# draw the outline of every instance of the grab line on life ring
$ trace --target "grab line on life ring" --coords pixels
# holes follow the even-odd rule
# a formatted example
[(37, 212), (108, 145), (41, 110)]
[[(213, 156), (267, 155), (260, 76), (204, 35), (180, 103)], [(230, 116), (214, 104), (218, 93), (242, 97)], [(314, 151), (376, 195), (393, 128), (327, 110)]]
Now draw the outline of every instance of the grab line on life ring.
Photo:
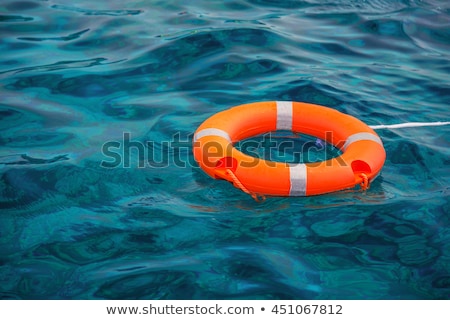
[[(309, 103), (282, 101), (268, 101), (241, 105), (215, 114), (201, 124), (195, 133), (193, 149), (194, 157), (204, 171), (213, 178), (227, 180), (254, 197), (258, 195), (289, 196), (305, 196), (322, 194), (350, 188), (360, 185), (363, 190), (367, 189), (371, 181), (375, 179), (381, 170), (386, 156), (382, 141), (374, 130), (356, 118), (333, 109)], [(232, 146), (234, 142), (254, 136), (277, 130), (288, 130), (317, 137), (339, 148), (343, 153), (339, 156), (322, 162), (308, 163), (290, 163), (276, 162), (252, 157), (241, 152)]]

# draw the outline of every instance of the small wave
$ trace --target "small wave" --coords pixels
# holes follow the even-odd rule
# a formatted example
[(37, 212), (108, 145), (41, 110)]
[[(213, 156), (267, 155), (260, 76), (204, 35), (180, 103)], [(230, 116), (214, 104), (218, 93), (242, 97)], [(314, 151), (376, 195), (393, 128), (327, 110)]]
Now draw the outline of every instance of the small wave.
[(87, 68), (95, 66), (119, 63), (125, 60), (121, 60), (108, 62), (108, 59), (104, 58), (91, 58), (93, 59), (81, 60), (77, 60), (69, 61), (71, 60), (63, 61), (59, 61), (51, 64), (43, 65), (39, 65), (27, 67), (12, 69), (0, 72), (0, 74), (9, 73), (34, 72), (47, 72), (59, 70), (68, 69)]
[(17, 15), (0, 15), (0, 23), (5, 22), (24, 22), (33, 21), (34, 19), (35, 18), (23, 16)]
[(100, 15), (113, 16), (119, 16), (138, 15), (142, 13), (144, 11), (140, 10), (99, 10), (85, 9), (81, 8), (62, 5), (52, 5), (51, 8), (59, 10), (63, 10), (75, 12), (84, 14), (85, 15), (91, 15), (98, 16), (96, 15), (102, 16)]
[(19, 165), (42, 164), (47, 164), (54, 163), (60, 161), (69, 160), (68, 156), (67, 154), (63, 155), (58, 155), (51, 158), (43, 159), (45, 158), (37, 158), (29, 156), (26, 154), (18, 154), (16, 155), (0, 156), (0, 164), (7, 165)]
[(70, 34), (66, 36), (56, 37), (21, 37), (17, 38), (20, 40), (31, 41), (69, 41), (80, 38), (83, 34), (89, 31), (91, 29), (86, 29), (84, 30)]

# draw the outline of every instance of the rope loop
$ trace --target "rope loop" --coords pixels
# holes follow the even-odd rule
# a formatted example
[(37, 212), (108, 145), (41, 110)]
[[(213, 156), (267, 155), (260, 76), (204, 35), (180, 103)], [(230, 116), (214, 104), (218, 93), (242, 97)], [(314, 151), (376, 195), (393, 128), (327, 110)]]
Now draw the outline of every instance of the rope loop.
[(360, 176), (362, 179), (362, 181), (360, 185), (363, 191), (364, 191), (368, 190), (369, 186), (369, 180), (366, 174), (365, 173), (361, 173)]
[(248, 194), (257, 202), (262, 202), (266, 200), (266, 196), (264, 195), (255, 193), (248, 190), (236, 176), (232, 170), (230, 169), (226, 169), (227, 174), (230, 176), (236, 186), (242, 190), (244, 192)]

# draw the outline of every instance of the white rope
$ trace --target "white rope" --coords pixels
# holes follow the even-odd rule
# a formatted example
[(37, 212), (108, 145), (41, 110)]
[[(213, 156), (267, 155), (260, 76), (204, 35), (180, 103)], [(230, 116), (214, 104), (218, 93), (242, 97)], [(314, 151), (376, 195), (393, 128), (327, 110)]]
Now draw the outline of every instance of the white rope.
[(369, 127), (373, 129), (388, 129), (403, 128), (418, 127), (435, 126), (439, 126), (450, 125), (450, 122), (408, 122), (410, 123), (406, 123), (387, 125), (370, 125)]

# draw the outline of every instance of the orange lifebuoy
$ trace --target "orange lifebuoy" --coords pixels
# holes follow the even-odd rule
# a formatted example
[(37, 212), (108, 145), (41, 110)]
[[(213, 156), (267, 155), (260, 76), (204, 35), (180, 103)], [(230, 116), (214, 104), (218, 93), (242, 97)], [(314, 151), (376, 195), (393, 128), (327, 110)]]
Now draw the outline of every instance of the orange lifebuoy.
[[(212, 178), (229, 180), (237, 187), (253, 195), (294, 196), (305, 196), (322, 194), (355, 187), (359, 183), (364, 190), (372, 180), (376, 178), (383, 166), (386, 155), (381, 139), (371, 128), (356, 118), (333, 109), (309, 103), (281, 101), (270, 101), (241, 105), (215, 114), (201, 124), (194, 134), (193, 149), (194, 157), (204, 171)], [(237, 141), (276, 130), (288, 130), (314, 136), (334, 145), (343, 152), (340, 156), (322, 162), (308, 163), (284, 163), (255, 158), (241, 152), (232, 145)]]

